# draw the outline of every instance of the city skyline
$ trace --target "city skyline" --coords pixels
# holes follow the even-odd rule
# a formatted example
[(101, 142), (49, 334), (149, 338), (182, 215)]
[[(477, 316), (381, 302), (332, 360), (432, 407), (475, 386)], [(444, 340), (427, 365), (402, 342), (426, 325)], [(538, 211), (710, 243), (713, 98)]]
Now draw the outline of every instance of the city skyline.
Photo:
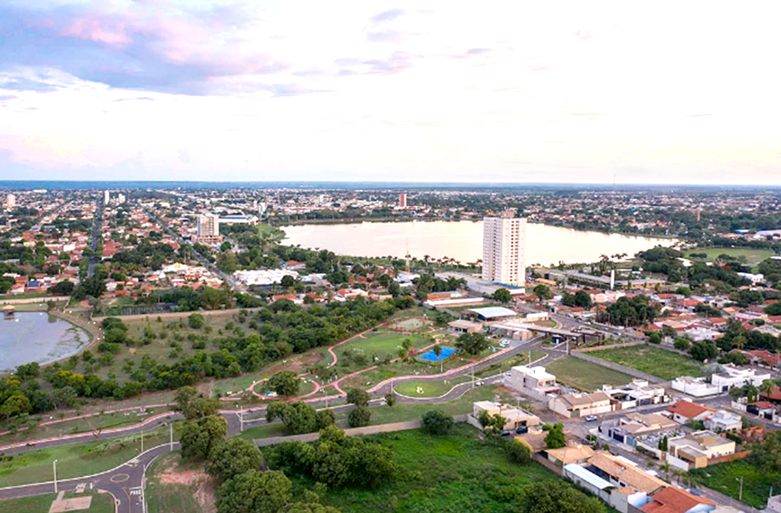
[(741, 11), (710, 3), (628, 5), (618, 2), (555, 5), (501, 2), (480, 9), (432, 2), (359, 2), (338, 10), (318, 2), (216, 3), (104, 3), (51, 1), (31, 7), (19, 1), (0, 2), (0, 37), (6, 50), (0, 63), (0, 178), (57, 179), (252, 181), (302, 180), (353, 181), (672, 184), (781, 185), (781, 128), (774, 121), (781, 110), (779, 75), (768, 64), (768, 52), (781, 44), (773, 25), (774, 3), (761, 2)]

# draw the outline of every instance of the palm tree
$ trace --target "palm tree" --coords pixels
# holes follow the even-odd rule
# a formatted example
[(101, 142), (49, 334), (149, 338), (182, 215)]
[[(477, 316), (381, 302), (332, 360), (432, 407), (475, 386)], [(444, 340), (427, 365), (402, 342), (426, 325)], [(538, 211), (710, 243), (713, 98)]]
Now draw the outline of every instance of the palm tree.
[(766, 396), (770, 396), (775, 388), (775, 384), (773, 380), (768, 379), (763, 381), (759, 388), (762, 393)]
[(675, 468), (671, 470), (674, 477), (679, 483), (679, 484), (683, 484), (684, 480), (686, 477), (688, 473), (687, 472), (683, 470), (678, 468)]
[(664, 462), (661, 466), (660, 464), (660, 469), (665, 476), (665, 480), (669, 481), (669, 476), (672, 469), (672, 467), (668, 461), (664, 461)]

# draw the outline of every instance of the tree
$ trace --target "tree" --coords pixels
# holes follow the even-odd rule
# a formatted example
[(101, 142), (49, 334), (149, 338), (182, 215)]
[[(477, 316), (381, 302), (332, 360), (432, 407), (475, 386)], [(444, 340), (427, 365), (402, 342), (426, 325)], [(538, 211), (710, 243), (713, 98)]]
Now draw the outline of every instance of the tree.
[(761, 393), (767, 396), (771, 395), (776, 385), (774, 381), (769, 379), (765, 379), (760, 385), (759, 389)]
[(283, 510), (283, 513), (340, 513), (340, 511), (336, 508), (328, 506), (324, 506), (318, 503), (314, 502), (305, 503), (301, 502), (296, 502), (288, 505), (287, 508)]
[(271, 422), (278, 418), (282, 420), (286, 427), (294, 434), (301, 434), (314, 432), (328, 425), (333, 424), (335, 417), (331, 410), (325, 410), (318, 412), (311, 406), (303, 402), (289, 403), (278, 401), (274, 401), (267, 406), (266, 413), (266, 418), (267, 422)]
[(675, 349), (677, 349), (681, 351), (687, 351), (691, 346), (691, 342), (687, 339), (682, 337), (675, 340), (673, 346), (674, 344)]
[(11, 396), (7, 398), (0, 408), (0, 418), (7, 419), (30, 413), (32, 409), (29, 398), (25, 395), (20, 393)]
[(563, 430), (563, 423), (555, 423), (550, 429), (544, 440), (548, 449), (554, 449), (561, 448), (566, 446), (566, 441), (565, 436)]
[(430, 410), (422, 416), (422, 430), (433, 435), (444, 435), (451, 432), (455, 424), (453, 417), (439, 410)]
[(661, 344), (662, 340), (662, 335), (657, 331), (653, 331), (647, 336), (649, 337), (648, 341), (652, 344), (657, 344), (655, 345)]
[(175, 393), (174, 397), (177, 404), (175, 409), (183, 414), (186, 420), (194, 420), (210, 416), (215, 415), (219, 412), (220, 404), (219, 400), (212, 398), (205, 398), (193, 387), (180, 387)]
[(432, 352), (433, 352), (436, 358), (436, 359), (440, 361), (440, 365), (441, 371), (442, 373), (443, 367), (444, 360), (440, 360), (440, 356), (442, 353), (442, 348), (439, 344), (435, 344), (432, 348)]
[(223, 483), (218, 490), (218, 513), (277, 513), (283, 510), (291, 498), (292, 482), (280, 471), (269, 471), (263, 472), (256, 470), (251, 470), (243, 474), (239, 474)]
[(258, 447), (250, 441), (237, 438), (220, 441), (213, 446), (210, 452), (206, 466), (206, 472), (218, 478), (220, 482), (224, 482), (239, 474), (245, 473), (251, 470), (260, 470), (263, 464), (263, 456)]
[(454, 345), (461, 352), (471, 356), (475, 356), (490, 346), (490, 341), (481, 333), (466, 333), (459, 336)]
[(533, 292), (538, 298), (541, 303), (552, 298), (553, 296), (548, 286), (543, 284), (539, 284), (533, 288)]
[(48, 289), (48, 292), (55, 295), (69, 295), (73, 293), (75, 288), (75, 284), (67, 280), (65, 280), (57, 283), (53, 286)]
[(581, 307), (587, 309), (592, 309), (593, 303), (591, 297), (588, 293), (582, 290), (579, 290), (575, 293), (574, 298), (575, 306)]
[(667, 452), (669, 447), (668, 442), (668, 438), (666, 435), (658, 441), (658, 449), (663, 452)]
[(512, 462), (524, 464), (531, 462), (531, 448), (525, 443), (518, 439), (512, 439), (507, 445), (508, 456)]
[(502, 303), (508, 303), (512, 301), (512, 296), (509, 290), (505, 288), (499, 288), (493, 294), (491, 298)]
[(364, 407), (368, 406), (371, 397), (365, 390), (357, 388), (352, 388), (348, 390), (346, 399), (348, 403), (356, 405), (358, 407)]
[(282, 371), (275, 374), (269, 379), (268, 384), (269, 388), (281, 396), (286, 396), (288, 397), (297, 395), (300, 385), (300, 381), (295, 372), (291, 371)]
[(520, 506), (517, 510), (521, 513), (605, 513), (607, 507), (597, 498), (583, 493), (567, 482), (559, 479), (551, 479), (543, 481), (537, 481), (521, 489), (520, 496)]
[(353, 410), (349, 412), (348, 418), (348, 422), (349, 426), (354, 428), (367, 426), (370, 422), (371, 418), (371, 412), (369, 408), (365, 406), (358, 406)]
[(487, 411), (483, 410), (478, 417), (478, 421), (483, 428), (483, 431), (488, 434), (498, 434), (502, 432), (508, 421), (499, 414), (491, 414)]
[(188, 459), (199, 457), (206, 457), (210, 454), (212, 447), (226, 436), (227, 432), (227, 421), (222, 417), (213, 415), (194, 420), (184, 422), (182, 426), (180, 441), (182, 448), (182, 454), (183, 458)]
[(718, 354), (718, 348), (712, 341), (701, 341), (693, 344), (689, 350), (690, 355), (695, 359), (699, 361), (703, 361), (715, 358)]
[(397, 397), (395, 393), (391, 392), (387, 393), (384, 398), (386, 403), (389, 407), (393, 407), (396, 403), (397, 401)]
[(204, 325), (205, 321), (203, 315), (197, 313), (189, 314), (188, 320), (189, 326), (193, 329), (202, 329)]

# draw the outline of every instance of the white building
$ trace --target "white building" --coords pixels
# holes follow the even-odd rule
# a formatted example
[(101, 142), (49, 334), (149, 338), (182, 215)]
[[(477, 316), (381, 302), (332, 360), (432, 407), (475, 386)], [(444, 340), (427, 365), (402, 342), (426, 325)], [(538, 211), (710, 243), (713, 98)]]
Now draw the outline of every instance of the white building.
[(268, 270), (260, 270), (238, 271), (234, 272), (234, 277), (248, 286), (253, 285), (257, 285), (261, 286), (268, 285), (279, 284), (284, 276), (290, 276), (295, 279), (299, 279), (299, 273), (291, 270), (275, 269)]
[(747, 279), (753, 283), (751, 284), (755, 284), (764, 282), (764, 275), (762, 274), (747, 273), (743, 272), (736, 273), (741, 277)]
[(9, 210), (15, 208), (16, 204), (16, 197), (14, 194), (10, 193), (7, 195), (6, 204), (6, 208)]
[(560, 388), (556, 381), (556, 377), (552, 374), (548, 373), (544, 367), (540, 366), (531, 367), (525, 366), (515, 366), (510, 371), (510, 375), (504, 378), (504, 384), (508, 387), (538, 400), (549, 400), (548, 394), (559, 394)]
[(758, 370), (751, 368), (740, 368), (730, 364), (724, 366), (724, 371), (711, 375), (711, 383), (718, 388), (720, 392), (726, 392), (735, 387), (749, 383), (758, 387), (766, 380), (771, 379), (771, 374), (766, 371)]
[(507, 211), (500, 217), (484, 217), (483, 252), (483, 268), (482, 277), (484, 281), (520, 286), (525, 286), (525, 272), (526, 218), (515, 218), (511, 211)]
[(738, 431), (742, 429), (742, 417), (735, 413), (729, 412), (725, 410), (718, 410), (715, 414), (704, 421), (705, 428), (717, 433), (726, 432)]
[(117, 205), (120, 205), (125, 203), (126, 201), (126, 197), (124, 194), (120, 193), (119, 195), (118, 193), (117, 202), (116, 200)]
[(104, 193), (104, 202), (103, 200), (104, 205), (108, 205), (110, 201), (110, 192), (109, 190), (105, 190)]
[(673, 390), (696, 397), (702, 397), (719, 394), (721, 389), (717, 386), (707, 382), (705, 378), (697, 377), (683, 376), (672, 381), (672, 386)]
[(215, 237), (219, 236), (219, 216), (210, 214), (197, 215), (197, 237)]

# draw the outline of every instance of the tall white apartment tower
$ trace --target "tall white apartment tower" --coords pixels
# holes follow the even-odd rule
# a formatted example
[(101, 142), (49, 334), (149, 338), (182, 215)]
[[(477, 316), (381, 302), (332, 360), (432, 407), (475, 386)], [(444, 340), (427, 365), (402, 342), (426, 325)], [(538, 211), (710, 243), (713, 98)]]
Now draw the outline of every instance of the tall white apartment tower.
[(104, 205), (108, 205), (110, 201), (110, 192), (109, 190), (105, 190), (104, 193)]
[(7, 196), (6, 203), (6, 207), (9, 211), (10, 210), (16, 207), (16, 197), (13, 193), (9, 193)]
[(219, 236), (219, 215), (206, 214), (206, 215), (197, 215), (197, 237), (214, 237)]
[(501, 283), (509, 285), (524, 286), (525, 280), (526, 218), (515, 218), (513, 211), (506, 211), (499, 217), (484, 217), (483, 264), (482, 278), (484, 281)]

